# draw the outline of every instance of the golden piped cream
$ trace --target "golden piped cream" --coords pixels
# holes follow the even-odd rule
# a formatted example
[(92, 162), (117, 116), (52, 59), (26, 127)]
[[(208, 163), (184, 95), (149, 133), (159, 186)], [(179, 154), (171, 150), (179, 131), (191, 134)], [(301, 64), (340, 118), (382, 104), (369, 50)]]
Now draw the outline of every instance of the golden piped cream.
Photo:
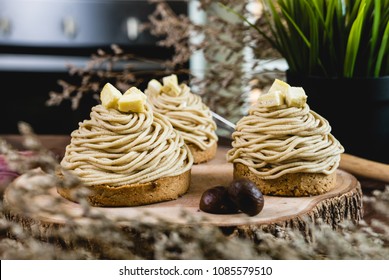
[(280, 177), (285, 174), (301, 172), (330, 174), (334, 172), (339, 165), (340, 159), (340, 154), (344, 152), (344, 148), (330, 132), (331, 128), (328, 121), (313, 111), (305, 104), (301, 107), (289, 107), (285, 105), (269, 107), (257, 105), (250, 109), (249, 115), (242, 118), (236, 125), (236, 130), (232, 135), (233, 139), (232, 146), (227, 155), (227, 161), (234, 163), (241, 163), (247, 166), (250, 170), (262, 179), (274, 179)]
[(153, 112), (151, 107), (147, 102), (142, 113), (123, 113), (115, 109), (98, 105), (92, 108), (90, 119), (79, 124), (79, 128), (71, 133), (71, 142), (66, 148), (66, 152), (61, 164), (64, 168), (72, 171), (79, 176), (83, 183), (90, 186), (106, 184), (112, 186), (118, 186), (130, 184), (150, 182), (160, 178), (179, 175), (189, 170), (193, 163), (193, 158), (182, 137), (173, 128), (169, 121), (159, 113)]
[(183, 84), (178, 85), (176, 76), (172, 75), (164, 78), (164, 86), (155, 80), (150, 81), (148, 87), (145, 91), (149, 101), (155, 111), (167, 117), (175, 129), (183, 136), (185, 143), (194, 145), (198, 147), (202, 150), (205, 150), (213, 146), (218, 140), (216, 133), (216, 123), (213, 121), (210, 109), (202, 102), (201, 97), (192, 93), (187, 85)]

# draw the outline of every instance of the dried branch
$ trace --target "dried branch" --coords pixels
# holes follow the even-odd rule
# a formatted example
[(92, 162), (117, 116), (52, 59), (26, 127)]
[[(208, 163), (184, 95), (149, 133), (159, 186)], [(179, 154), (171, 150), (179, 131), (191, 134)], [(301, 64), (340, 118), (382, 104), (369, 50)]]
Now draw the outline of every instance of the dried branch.
[[(111, 45), (111, 52), (100, 49), (94, 54), (92, 54), (90, 59), (84, 68), (79, 68), (73, 65), (69, 65), (69, 75), (77, 78), (78, 83), (73, 84), (67, 81), (59, 80), (58, 83), (62, 88), (62, 92), (51, 91), (48, 99), (46, 103), (47, 106), (55, 106), (59, 105), (66, 100), (70, 100), (72, 105), (71, 108), (74, 110), (78, 108), (80, 100), (86, 95), (91, 95), (98, 101), (98, 94), (105, 83), (109, 82), (113, 84), (119, 89), (123, 91), (127, 90), (131, 86), (138, 86), (144, 82), (144, 76), (148, 74), (156, 77), (169, 74), (173, 71), (165, 66), (166, 62), (161, 60), (144, 58), (134, 54), (126, 53), (117, 45)], [(147, 69), (139, 68), (139, 62), (149, 67)], [(175, 73), (181, 73), (185, 71), (180, 70)]]
[[(65, 100), (70, 100), (72, 110), (78, 108), (80, 100), (86, 95), (92, 95), (96, 100), (99, 91), (106, 82), (110, 82), (121, 90), (125, 90), (130, 86), (138, 86), (143, 83), (146, 75), (156, 78), (172, 73), (184, 73), (190, 78), (195, 92), (202, 96), (205, 102), (213, 110), (227, 117), (230, 111), (236, 111), (247, 106), (247, 92), (252, 84), (261, 89), (270, 85), (272, 77), (279, 77), (284, 74), (276, 69), (269, 73), (265, 70), (256, 71), (262, 63), (257, 59), (264, 59), (280, 57), (265, 39), (231, 14), (221, 8), (218, 2), (203, 0), (199, 1), (199, 10), (207, 15), (206, 23), (194, 23), (187, 14), (176, 14), (166, 1), (150, 0), (150, 4), (155, 5), (155, 10), (149, 17), (149, 22), (141, 27), (160, 39), (157, 45), (174, 50), (172, 57), (162, 60), (142, 58), (136, 55), (124, 52), (119, 46), (113, 45), (112, 52), (97, 50), (97, 53), (92, 55), (86, 67), (81, 69), (74, 66), (69, 66), (69, 74), (78, 80), (74, 83), (62, 80), (57, 82), (62, 87), (62, 92), (50, 92), (50, 97), (46, 104), (52, 107), (60, 104)], [(204, 73), (201, 77), (195, 76), (187, 68), (190, 59), (194, 53), (200, 51), (204, 54), (205, 69), (198, 69)], [(236, 8), (239, 13), (248, 14), (245, 1), (221, 1), (221, 3)], [(145, 62), (152, 66), (149, 70), (138, 70), (135, 62)], [(247, 61), (247, 49), (253, 50), (254, 58)], [(262, 27), (266, 24), (259, 15), (256, 22)], [(254, 77), (257, 83), (250, 82)], [(236, 121), (239, 115), (231, 120)], [(269, 31), (266, 26), (262, 29)]]

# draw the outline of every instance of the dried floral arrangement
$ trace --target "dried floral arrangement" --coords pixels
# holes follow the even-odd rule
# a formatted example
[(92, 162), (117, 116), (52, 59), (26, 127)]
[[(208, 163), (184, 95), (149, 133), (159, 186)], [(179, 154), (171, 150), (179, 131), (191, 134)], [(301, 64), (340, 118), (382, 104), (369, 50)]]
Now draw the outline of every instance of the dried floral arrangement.
[[(56, 205), (59, 201), (53, 200), (41, 206), (31, 203), (37, 197), (50, 196), (49, 191), (52, 185), (61, 184), (67, 188), (79, 184), (79, 180), (68, 173), (62, 181), (55, 175), (61, 167), (57, 158), (43, 147), (38, 138), (27, 124), (21, 124), (20, 129), (24, 139), (25, 150), (31, 151), (28, 155), (19, 152), (0, 138), (0, 151), (12, 171), (22, 175), (12, 183), (22, 185), (17, 196), (20, 205), (25, 205), (23, 216), (40, 211), (46, 211), (66, 218), (66, 225), (52, 227), (24, 221), (1, 203), (0, 208), (0, 259), (7, 259), (389, 259), (389, 225), (377, 219), (361, 221), (358, 225), (343, 223), (336, 231), (327, 224), (318, 222), (309, 222), (309, 236), (299, 230), (279, 228), (278, 232), (255, 231), (253, 235), (247, 236), (240, 232), (232, 233), (215, 226), (207, 226), (185, 227), (162, 220), (151, 223), (149, 217), (129, 221), (129, 226), (119, 226), (123, 221), (109, 218), (94, 210), (84, 198), (85, 194), (82, 190), (77, 194), (83, 210), (76, 220), (72, 213), (58, 212)], [(376, 191), (370, 196), (364, 198), (364, 204), (385, 217), (389, 210), (389, 186), (383, 191)], [(189, 224), (193, 222), (193, 216), (182, 214)]]
[[(154, 79), (172, 73), (185, 74), (190, 80), (194, 92), (202, 96), (205, 103), (215, 112), (235, 122), (248, 112), (249, 101), (248, 94), (252, 88), (263, 89), (268, 87), (275, 79), (283, 76), (284, 72), (278, 69), (264, 70), (265, 64), (281, 57), (278, 53), (260, 33), (256, 32), (235, 15), (225, 9), (215, 1), (199, 0), (198, 12), (206, 15), (206, 20), (202, 22), (194, 22), (189, 15), (176, 14), (166, 1), (150, 0), (150, 4), (155, 5), (155, 10), (149, 17), (149, 22), (142, 27), (159, 39), (158, 45), (174, 51), (171, 58), (163, 60), (141, 58), (133, 54), (125, 52), (118, 45), (113, 45), (111, 51), (98, 50), (96, 54), (92, 55), (88, 64), (82, 69), (70, 65), (69, 74), (78, 77), (79, 83), (75, 84), (62, 80), (58, 82), (63, 92), (51, 92), (47, 105), (52, 106), (60, 104), (63, 100), (71, 100), (72, 109), (76, 109), (81, 98), (87, 94), (96, 94), (106, 82), (110, 82), (123, 91), (131, 85), (138, 85), (144, 82), (144, 75), (150, 74)], [(204, 69), (197, 69), (203, 74), (197, 75), (187, 67), (192, 55), (198, 52), (203, 53)], [(249, 13), (247, 6), (250, 1), (220, 1), (233, 7), (244, 14)], [(148, 62), (155, 70), (136, 70), (134, 65), (137, 61)], [(257, 24), (270, 32), (262, 18), (256, 14)], [(119, 64), (122, 70), (114, 71)]]
[[(62, 92), (50, 92), (49, 97), (46, 103), (47, 106), (55, 106), (60, 104), (65, 100), (71, 100), (71, 109), (76, 110), (80, 101), (85, 95), (92, 94), (96, 101), (98, 100), (98, 93), (106, 82), (110, 82), (116, 86), (120, 90), (125, 91), (130, 85), (137, 86), (143, 82), (141, 76), (149, 73), (149, 70), (135, 70), (137, 63), (144, 62), (148, 64), (153, 68), (160, 68), (160, 71), (153, 70), (153, 74), (158, 77), (170, 72), (168, 67), (162, 68), (170, 62), (144, 58), (133, 54), (124, 52), (118, 45), (112, 45), (110, 50), (104, 50), (100, 49), (94, 54), (92, 54), (90, 60), (84, 68), (80, 68), (73, 65), (69, 65), (69, 74), (78, 78), (79, 83), (74, 84), (68, 81), (63, 80), (59, 80), (58, 83), (62, 88)], [(115, 69), (121, 65), (119, 72)]]

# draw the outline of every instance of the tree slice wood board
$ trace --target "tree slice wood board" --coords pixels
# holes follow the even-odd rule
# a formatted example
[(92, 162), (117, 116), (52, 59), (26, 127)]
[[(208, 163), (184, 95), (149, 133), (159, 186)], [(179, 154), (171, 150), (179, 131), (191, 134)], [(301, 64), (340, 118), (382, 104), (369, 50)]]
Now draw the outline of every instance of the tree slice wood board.
[[(95, 212), (102, 213), (107, 217), (128, 226), (133, 219), (149, 222), (155, 222), (161, 219), (174, 223), (186, 225), (197, 224), (215, 225), (224, 228), (232, 227), (265, 226), (271, 225), (292, 226), (296, 224), (301, 224), (307, 217), (312, 220), (321, 219), (335, 227), (339, 223), (347, 219), (356, 222), (362, 218), (362, 193), (360, 185), (356, 178), (345, 171), (337, 170), (337, 183), (334, 189), (324, 194), (310, 197), (286, 197), (264, 196), (265, 204), (263, 209), (258, 215), (250, 217), (243, 213), (222, 215), (205, 213), (199, 210), (199, 203), (202, 193), (208, 188), (218, 185), (227, 185), (231, 182), (233, 170), (232, 164), (226, 162), (225, 156), (228, 149), (223, 147), (218, 149), (216, 157), (208, 163), (192, 166), (192, 180), (190, 190), (183, 196), (175, 200), (143, 206), (133, 207), (92, 207)], [(28, 203), (30, 207), (18, 199), (18, 190), (23, 184), (10, 184), (4, 195), (4, 203), (11, 218), (17, 216), (19, 221), (26, 222), (32, 220), (41, 225), (55, 224), (59, 225), (67, 223), (64, 213), (74, 219), (82, 219), (83, 208), (80, 204), (69, 201), (58, 194), (55, 186), (51, 186), (47, 193), (31, 198)], [(188, 223), (188, 214), (191, 218)], [(23, 191), (29, 193), (28, 189)]]

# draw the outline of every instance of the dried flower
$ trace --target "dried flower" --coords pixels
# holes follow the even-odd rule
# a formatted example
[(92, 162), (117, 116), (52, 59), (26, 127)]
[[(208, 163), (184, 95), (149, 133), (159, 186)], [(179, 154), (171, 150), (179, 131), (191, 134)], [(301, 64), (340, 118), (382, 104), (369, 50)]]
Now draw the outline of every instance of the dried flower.
[[(149, 17), (149, 21), (142, 28), (149, 31), (159, 39), (158, 45), (174, 50), (173, 57), (162, 60), (140, 58), (133, 54), (127, 53), (116, 45), (111, 46), (112, 52), (100, 50), (93, 54), (87, 66), (83, 70), (70, 65), (69, 73), (73, 76), (78, 78), (80, 84), (73, 84), (62, 80), (58, 82), (62, 88), (62, 92), (51, 92), (47, 105), (51, 106), (58, 105), (65, 100), (71, 100), (72, 110), (77, 108), (81, 98), (87, 94), (92, 94), (97, 99), (97, 93), (106, 82), (111, 82), (121, 90), (125, 90), (130, 86), (143, 84), (146, 75), (156, 78), (172, 73), (183, 73), (189, 77), (192, 87), (192, 91), (202, 96), (204, 102), (214, 111), (234, 122), (247, 113), (250, 102), (249, 97), (250, 91), (253, 87), (261, 89), (267, 88), (275, 78), (279, 78), (285, 74), (278, 69), (264, 70), (267, 62), (275, 58), (279, 58), (279, 54), (269, 45), (268, 41), (220, 6), (217, 2), (201, 0), (198, 7), (199, 12), (206, 15), (206, 22), (196, 22), (186, 14), (176, 14), (166, 1), (150, 0), (151, 4), (155, 5), (155, 10)], [(250, 13), (247, 8), (250, 1), (244, 2), (235, 0), (221, 2), (230, 5), (245, 14)], [(202, 69), (188, 69), (191, 59), (195, 53), (202, 53), (203, 64)], [(153, 65), (152, 70), (141, 71), (133, 67), (133, 61), (142, 61)], [(259, 25), (264, 25), (263, 19), (257, 15)], [(264, 30), (271, 31), (265, 25)]]

